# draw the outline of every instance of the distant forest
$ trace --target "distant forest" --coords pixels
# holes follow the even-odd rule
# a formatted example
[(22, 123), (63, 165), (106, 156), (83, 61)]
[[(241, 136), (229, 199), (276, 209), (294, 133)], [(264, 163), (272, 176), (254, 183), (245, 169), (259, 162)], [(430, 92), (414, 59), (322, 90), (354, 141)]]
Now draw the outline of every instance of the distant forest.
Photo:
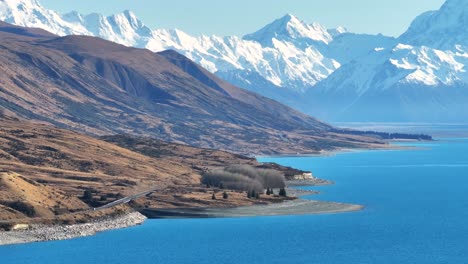
[(423, 134), (418, 134), (396, 133), (381, 132), (373, 131), (360, 131), (356, 130), (340, 129), (335, 129), (331, 132), (342, 133), (346, 133), (355, 135), (370, 136), (377, 137), (380, 139), (386, 140), (403, 139), (418, 140), (431, 141), (433, 140), (432, 136)]

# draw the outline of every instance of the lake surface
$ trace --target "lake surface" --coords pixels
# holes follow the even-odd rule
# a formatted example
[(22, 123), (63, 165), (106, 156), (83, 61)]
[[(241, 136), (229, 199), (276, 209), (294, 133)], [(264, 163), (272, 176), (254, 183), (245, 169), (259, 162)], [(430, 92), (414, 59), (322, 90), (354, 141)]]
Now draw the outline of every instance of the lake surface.
[(325, 157), (265, 158), (261, 161), (271, 161), (313, 171), (316, 176), (336, 181), (336, 185), (320, 187), (322, 194), (309, 197), (313, 199), (355, 203), (366, 206), (365, 210), (353, 213), (303, 216), (264, 217), (227, 219), (152, 220), (142, 226), (103, 233), (91, 237), (72, 240), (0, 247), (0, 264), (39, 263), (256, 263), (340, 263), (357, 264), (404, 263), (419, 264), (445, 263), (463, 264), (468, 262), (468, 139), (451, 139), (431, 143), (417, 144), (421, 149), (406, 151), (371, 151), (346, 153)]

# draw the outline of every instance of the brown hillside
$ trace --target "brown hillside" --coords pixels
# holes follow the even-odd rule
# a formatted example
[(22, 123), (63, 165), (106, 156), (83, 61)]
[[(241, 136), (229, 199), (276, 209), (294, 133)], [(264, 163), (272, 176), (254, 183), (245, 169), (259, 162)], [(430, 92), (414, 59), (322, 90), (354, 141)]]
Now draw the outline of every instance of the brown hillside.
[[(260, 203), (279, 202), (282, 198), (268, 197), (258, 200), (247, 199), (246, 193), (230, 192), (229, 200), (220, 199), (215, 201), (211, 199), (213, 191), (220, 191), (200, 185), (201, 173), (206, 169), (223, 167), (235, 164), (249, 164), (255, 166), (261, 166), (254, 159), (216, 150), (200, 149), (184, 145), (168, 143), (148, 138), (136, 138), (128, 136), (120, 136), (104, 137), (108, 142), (77, 133), (43, 124), (22, 121), (17, 119), (2, 117), (0, 123), (0, 223), (6, 220), (32, 218), (37, 222), (85, 221), (94, 215), (90, 207), (97, 207), (111, 202), (123, 197), (156, 188), (156, 191), (131, 204), (136, 208), (213, 207), (228, 207)], [(84, 199), (85, 192), (90, 193), (91, 197)], [(289, 168), (277, 167), (286, 173)], [(105, 212), (96, 215), (102, 216)]]
[(332, 132), (332, 127), (271, 100), (228, 84), (179, 54), (172, 52), (156, 54), (146, 50), (125, 47), (102, 39), (80, 36), (57, 37), (34, 33), (33, 29), (21, 29), (0, 23), (0, 104), (8, 114), (29, 119), (39, 120), (65, 128), (94, 135), (125, 134), (148, 136), (166, 141), (183, 143), (199, 147), (228, 150), (240, 153), (272, 154), (277, 153), (309, 153), (342, 147), (366, 147), (372, 142), (382, 145), (381, 140)]
[(67, 194), (62, 191), (53, 188), (36, 182), (18, 174), (4, 172), (0, 174), (0, 194), (1, 200), (0, 215), (2, 215), (2, 220), (18, 219), (26, 217), (52, 217), (57, 214), (82, 210), (88, 208), (86, 204), (77, 198)]
[(168, 160), (150, 158), (146, 156), (88, 136), (44, 125), (26, 122), (21, 122), (11, 119), (0, 119), (2, 124), (0, 131), (0, 169), (4, 171), (10, 171), (18, 173), (32, 180), (52, 186), (76, 196), (82, 195), (83, 191), (89, 188), (97, 190), (101, 195), (110, 194), (129, 194), (155, 186), (164, 186), (197, 183), (200, 177), (187, 166)]

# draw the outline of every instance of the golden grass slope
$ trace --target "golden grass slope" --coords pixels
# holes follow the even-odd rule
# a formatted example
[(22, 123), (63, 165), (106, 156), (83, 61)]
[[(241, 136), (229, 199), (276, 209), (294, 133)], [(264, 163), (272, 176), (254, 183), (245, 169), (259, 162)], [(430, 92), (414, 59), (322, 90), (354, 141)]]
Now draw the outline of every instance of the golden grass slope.
[(13, 205), (19, 201), (20, 201), (28, 206), (32, 206), (35, 217), (50, 217), (65, 212), (72, 212), (87, 209), (89, 206), (77, 198), (67, 194), (64, 192), (28, 179), (16, 173), (8, 172), (4, 172), (0, 174), (0, 197), (2, 197), (2, 207), (0, 207), (0, 214), (4, 216), (7, 220), (12, 219), (16, 219), (26, 217), (26, 213), (18, 208), (18, 206)]
[(200, 180), (200, 175), (193, 171), (189, 165), (165, 159), (158, 159), (146, 156), (98, 139), (50, 126), (3, 117), (0, 121), (0, 205), (0, 220), (14, 219), (20, 217), (26, 217), (25, 213), (8, 206), (15, 202), (21, 202), (33, 207), (35, 212), (34, 217), (51, 217), (57, 214), (62, 214), (91, 208), (79, 199), (87, 189), (92, 189), (95, 196), (103, 203), (109, 202), (119, 197), (129, 195), (152, 188), (158, 187), (162, 189), (168, 186), (191, 184), (198, 184)]

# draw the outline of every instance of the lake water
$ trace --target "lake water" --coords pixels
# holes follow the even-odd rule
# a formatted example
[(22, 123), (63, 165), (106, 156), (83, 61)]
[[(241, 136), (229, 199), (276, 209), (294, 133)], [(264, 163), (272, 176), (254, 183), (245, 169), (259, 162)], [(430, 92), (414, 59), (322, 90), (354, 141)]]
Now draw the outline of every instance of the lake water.
[(419, 264), (445, 263), (468, 264), (468, 139), (452, 139), (431, 143), (417, 144), (422, 149), (407, 151), (370, 151), (345, 153), (327, 157), (265, 158), (261, 161), (271, 161), (313, 171), (316, 176), (336, 181), (336, 185), (320, 187), (322, 194), (308, 198), (361, 204), (366, 207), (364, 211), (342, 214), (224, 219), (152, 220), (142, 226), (103, 233), (91, 237), (72, 240), (0, 247), (0, 264), (41, 263), (255, 263), (332, 263), (365, 264), (404, 263)]

